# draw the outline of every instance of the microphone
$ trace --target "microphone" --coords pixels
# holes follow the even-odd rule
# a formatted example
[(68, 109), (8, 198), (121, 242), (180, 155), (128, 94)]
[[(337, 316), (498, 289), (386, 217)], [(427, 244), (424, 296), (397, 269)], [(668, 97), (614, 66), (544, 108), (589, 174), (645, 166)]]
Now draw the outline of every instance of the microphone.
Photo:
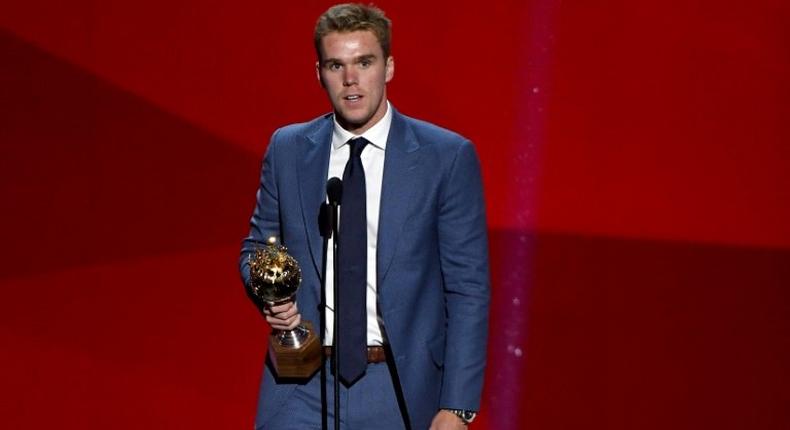
[(332, 177), (327, 183), (327, 193), (329, 204), (336, 207), (341, 204), (342, 196), (342, 180), (337, 177)]
[(342, 181), (338, 178), (333, 176), (327, 183), (327, 196), (330, 203), (322, 203), (320, 207), (318, 220), (319, 230), (322, 237), (328, 238), (332, 237), (332, 232), (336, 230), (337, 208), (340, 203), (342, 195)]

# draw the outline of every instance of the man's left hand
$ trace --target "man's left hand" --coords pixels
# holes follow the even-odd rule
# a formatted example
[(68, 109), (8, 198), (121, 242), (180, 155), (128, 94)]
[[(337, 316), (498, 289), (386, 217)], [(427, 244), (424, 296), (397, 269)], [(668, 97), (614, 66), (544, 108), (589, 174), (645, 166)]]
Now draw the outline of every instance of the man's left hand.
[(429, 430), (462, 430), (467, 429), (467, 425), (461, 420), (461, 418), (450, 412), (445, 410), (440, 410), (433, 419)]

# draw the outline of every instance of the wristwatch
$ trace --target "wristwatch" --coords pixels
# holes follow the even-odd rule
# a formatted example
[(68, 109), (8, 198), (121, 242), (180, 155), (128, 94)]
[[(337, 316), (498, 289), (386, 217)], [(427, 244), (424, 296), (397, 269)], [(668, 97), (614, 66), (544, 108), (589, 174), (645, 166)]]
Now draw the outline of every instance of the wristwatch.
[(453, 409), (446, 408), (445, 410), (457, 416), (462, 420), (465, 425), (467, 425), (474, 421), (477, 415), (477, 412), (469, 410)]

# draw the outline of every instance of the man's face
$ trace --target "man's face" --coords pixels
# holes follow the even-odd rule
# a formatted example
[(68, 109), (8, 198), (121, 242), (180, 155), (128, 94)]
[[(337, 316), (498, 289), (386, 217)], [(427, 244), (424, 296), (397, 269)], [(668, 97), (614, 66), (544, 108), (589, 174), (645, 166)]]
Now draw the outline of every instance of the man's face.
[(392, 79), (394, 72), (394, 62), (392, 57), (384, 58), (382, 48), (373, 32), (365, 30), (350, 32), (332, 32), (323, 37), (321, 45), (322, 56), (317, 65), (317, 75), (330, 100), (338, 121), (342, 127), (357, 134), (361, 134), (383, 117), (386, 112), (386, 84)]

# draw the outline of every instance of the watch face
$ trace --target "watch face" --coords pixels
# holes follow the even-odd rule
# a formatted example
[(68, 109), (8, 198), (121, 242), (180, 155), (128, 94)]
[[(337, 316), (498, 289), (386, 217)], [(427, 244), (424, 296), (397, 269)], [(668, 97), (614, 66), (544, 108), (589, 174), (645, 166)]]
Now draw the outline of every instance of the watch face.
[(468, 422), (468, 423), (473, 421), (476, 416), (476, 413), (471, 411), (462, 411), (461, 415), (464, 421)]
[(466, 424), (471, 423), (475, 418), (477, 414), (476, 412), (467, 410), (451, 409), (446, 410), (454, 414), (460, 418)]

